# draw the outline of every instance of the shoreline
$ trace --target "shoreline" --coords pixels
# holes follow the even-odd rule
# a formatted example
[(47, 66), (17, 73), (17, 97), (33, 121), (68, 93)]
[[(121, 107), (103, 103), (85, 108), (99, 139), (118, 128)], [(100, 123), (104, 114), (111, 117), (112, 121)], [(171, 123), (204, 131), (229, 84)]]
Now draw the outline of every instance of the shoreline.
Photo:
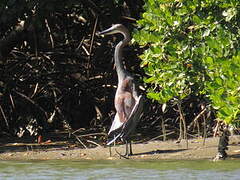
[[(125, 149), (125, 145), (118, 145), (112, 148), (112, 156), (110, 157), (109, 151), (109, 147), (102, 147), (104, 146), (88, 149), (84, 149), (73, 147), (66, 147), (67, 140), (63, 142), (44, 144), (40, 145), (36, 143), (11, 143), (5, 144), (0, 146), (0, 160), (120, 160), (119, 155), (115, 152), (115, 148), (119, 153), (124, 153)], [(188, 139), (188, 148), (185, 140), (182, 140), (180, 143), (176, 143), (176, 141), (170, 140), (164, 142), (162, 141), (153, 141), (142, 143), (132, 144), (133, 151), (133, 155), (129, 157), (129, 159), (140, 160), (196, 160), (207, 159), (212, 160), (217, 153), (218, 137), (211, 137), (205, 139), (205, 145), (203, 145), (203, 139)], [(230, 139), (227, 153), (229, 154), (228, 159), (240, 159), (240, 136), (231, 136)], [(54, 145), (59, 145), (59, 147), (50, 147)]]

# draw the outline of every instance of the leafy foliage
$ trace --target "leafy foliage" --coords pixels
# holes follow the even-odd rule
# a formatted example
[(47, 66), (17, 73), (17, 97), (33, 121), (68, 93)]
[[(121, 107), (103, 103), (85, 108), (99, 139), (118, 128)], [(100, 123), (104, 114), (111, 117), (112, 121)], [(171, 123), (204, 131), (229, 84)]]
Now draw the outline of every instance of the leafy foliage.
[(144, 81), (152, 86), (148, 91), (148, 97), (158, 101), (161, 103), (165, 103), (175, 97), (182, 99), (190, 95), (202, 95), (209, 100), (209, 104), (217, 111), (217, 118), (228, 123), (238, 123), (240, 112), (240, 82), (239, 84), (240, 76), (240, 20), (240, 2), (237, 0), (204, 0), (206, 1), (192, 0), (179, 1), (173, 0), (146, 0), (145, 11), (142, 16), (142, 19), (137, 22), (141, 29), (134, 33), (134, 39), (142, 46), (147, 48), (141, 56), (143, 66), (147, 75)]

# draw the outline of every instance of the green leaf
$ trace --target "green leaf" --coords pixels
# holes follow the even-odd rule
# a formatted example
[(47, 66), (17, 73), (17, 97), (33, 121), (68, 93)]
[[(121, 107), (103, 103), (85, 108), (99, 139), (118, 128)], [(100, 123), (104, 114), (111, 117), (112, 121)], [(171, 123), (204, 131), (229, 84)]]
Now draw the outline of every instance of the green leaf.
[(159, 94), (158, 93), (150, 92), (148, 94), (147, 92), (147, 97), (158, 101), (160, 100)]
[(150, 83), (154, 81), (155, 81), (155, 77), (151, 77), (147, 79), (145, 79), (146, 84), (147, 83)]
[(226, 17), (225, 19), (227, 22), (231, 20), (235, 15), (236, 17), (237, 12), (236, 8), (230, 8), (228, 9), (224, 11), (223, 11), (222, 15)]
[(211, 64), (209, 65), (213, 64), (213, 58), (208, 56), (205, 61), (207, 62), (205, 63)]

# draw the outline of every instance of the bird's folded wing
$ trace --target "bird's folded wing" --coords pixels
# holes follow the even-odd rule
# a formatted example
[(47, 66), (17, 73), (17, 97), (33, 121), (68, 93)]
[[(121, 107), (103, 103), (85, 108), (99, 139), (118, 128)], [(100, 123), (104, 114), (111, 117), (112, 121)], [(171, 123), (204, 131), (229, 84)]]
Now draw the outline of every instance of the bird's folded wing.
[(118, 113), (116, 113), (116, 114), (113, 121), (110, 129), (108, 133), (109, 136), (110, 134), (110, 133), (120, 128), (121, 126), (122, 128), (123, 122), (120, 121)]
[(143, 96), (139, 96), (133, 109), (131, 113), (130, 114), (129, 119), (125, 122), (124, 123), (120, 121), (118, 114), (116, 114), (114, 120), (110, 129), (108, 133), (109, 137), (112, 136), (113, 136), (113, 139), (108, 142), (107, 145), (109, 145), (114, 142), (117, 138), (122, 137), (128, 136), (135, 128), (137, 123), (139, 120), (142, 112), (143, 106), (144, 102), (143, 104), (144, 99)]
[(139, 115), (139, 117), (142, 111), (143, 105), (143, 101), (144, 99), (142, 95), (140, 95), (137, 100), (133, 109), (130, 114), (128, 121), (132, 120), (130, 119), (137, 115)]
[(121, 137), (126, 137), (133, 132), (136, 127), (137, 124), (139, 120), (143, 110), (144, 98), (142, 95), (140, 95), (136, 102), (136, 103), (131, 113), (127, 122), (125, 123), (124, 123), (121, 134), (122, 134)]

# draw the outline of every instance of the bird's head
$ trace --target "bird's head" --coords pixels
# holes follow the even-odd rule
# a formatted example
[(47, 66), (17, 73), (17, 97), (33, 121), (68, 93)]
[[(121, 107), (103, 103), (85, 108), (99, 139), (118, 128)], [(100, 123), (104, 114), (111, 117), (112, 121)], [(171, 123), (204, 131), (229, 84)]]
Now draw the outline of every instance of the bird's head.
[(113, 24), (115, 25), (111, 25), (113, 26), (103, 31), (96, 33), (99, 35), (108, 35), (120, 33), (123, 34), (128, 33), (128, 31), (124, 25), (120, 24)]

